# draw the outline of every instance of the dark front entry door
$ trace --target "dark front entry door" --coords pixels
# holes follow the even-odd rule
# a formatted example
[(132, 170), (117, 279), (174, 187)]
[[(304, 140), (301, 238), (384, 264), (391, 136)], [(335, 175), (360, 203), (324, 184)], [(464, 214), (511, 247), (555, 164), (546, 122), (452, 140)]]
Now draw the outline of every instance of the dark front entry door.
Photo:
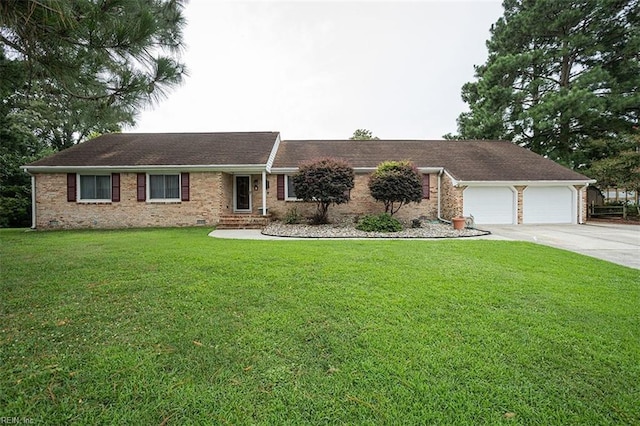
[(250, 188), (250, 176), (235, 176), (235, 185), (236, 189), (235, 204), (235, 211), (251, 211)]

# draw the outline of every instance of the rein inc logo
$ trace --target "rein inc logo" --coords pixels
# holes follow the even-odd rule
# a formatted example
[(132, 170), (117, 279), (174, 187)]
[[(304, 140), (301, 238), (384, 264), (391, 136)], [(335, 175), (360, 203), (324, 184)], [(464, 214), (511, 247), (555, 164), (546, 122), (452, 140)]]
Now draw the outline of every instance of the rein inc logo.
[(4, 417), (0, 417), (0, 424), (35, 424), (35, 422), (33, 418), (23, 417), (10, 417), (2, 416)]

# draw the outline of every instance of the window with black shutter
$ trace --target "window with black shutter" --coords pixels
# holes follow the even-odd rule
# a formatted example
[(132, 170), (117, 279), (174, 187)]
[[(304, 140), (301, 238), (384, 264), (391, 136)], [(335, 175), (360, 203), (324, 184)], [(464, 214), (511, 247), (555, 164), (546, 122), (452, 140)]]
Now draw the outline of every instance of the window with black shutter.
[(277, 175), (277, 199), (280, 200), (284, 200), (285, 198), (285, 176), (283, 175)]
[(67, 176), (67, 201), (70, 202), (74, 202), (77, 200), (76, 181), (76, 174), (74, 173), (68, 173)]
[(422, 198), (425, 199), (429, 199), (430, 197), (430, 182), (429, 175), (427, 174), (423, 174), (422, 177)]
[(138, 173), (137, 176), (137, 201), (146, 201), (146, 174), (144, 173)]
[(190, 177), (189, 173), (181, 173), (181, 200), (184, 201), (189, 201), (190, 197)]
[(118, 173), (112, 173), (111, 178), (111, 183), (112, 187), (111, 194), (111, 198), (112, 202), (119, 202), (120, 200), (120, 174)]

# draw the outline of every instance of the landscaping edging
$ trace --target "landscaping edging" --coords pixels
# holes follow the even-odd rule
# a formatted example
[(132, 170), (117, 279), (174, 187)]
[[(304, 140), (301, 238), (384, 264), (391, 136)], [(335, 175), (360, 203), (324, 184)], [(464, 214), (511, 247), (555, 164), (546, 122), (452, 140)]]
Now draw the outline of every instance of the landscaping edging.
[(262, 234), (271, 236), (284, 237), (307, 238), (402, 238), (410, 239), (415, 238), (450, 238), (473, 237), (491, 234), (490, 232), (477, 229), (466, 228), (461, 230), (454, 230), (452, 225), (440, 222), (436, 223), (423, 223), (420, 227), (414, 228), (409, 227), (397, 232), (368, 232), (357, 230), (354, 223), (342, 223), (322, 225), (292, 224), (285, 224), (281, 222), (272, 222), (262, 230)]

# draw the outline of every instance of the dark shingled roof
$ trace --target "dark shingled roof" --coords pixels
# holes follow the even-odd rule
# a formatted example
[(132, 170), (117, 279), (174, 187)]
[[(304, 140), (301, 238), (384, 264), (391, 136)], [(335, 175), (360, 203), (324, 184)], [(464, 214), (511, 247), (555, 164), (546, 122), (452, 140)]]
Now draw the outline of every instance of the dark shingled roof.
[[(419, 167), (444, 167), (455, 179), (463, 181), (553, 181), (557, 180), (588, 181), (586, 177), (510, 142), (502, 141), (389, 140), (354, 141), (350, 140), (292, 140), (281, 142), (272, 168), (295, 168), (302, 162), (323, 157), (343, 158), (356, 168), (374, 168), (381, 162), (387, 160), (409, 160)], [(70, 167), (191, 166), (266, 165), (270, 154), (278, 137), (279, 132), (225, 132), (221, 133), (118, 133), (104, 135), (30, 164), (25, 167)]]
[(444, 167), (455, 179), (463, 181), (552, 181), (556, 180), (587, 181), (589, 178), (508, 141), (470, 141), (426, 140), (369, 140), (365, 141), (339, 140), (308, 141), (304, 140), (288, 140), (281, 143), (272, 168), (285, 168), (296, 167), (303, 161), (324, 157), (340, 158), (347, 161), (355, 168), (375, 167), (381, 162), (387, 160), (410, 160), (418, 167)]
[(85, 166), (148, 166), (181, 165), (264, 165), (267, 161), (279, 132), (225, 132), (223, 133), (117, 133), (103, 135), (32, 163), (27, 166), (60, 166), (64, 167)]

